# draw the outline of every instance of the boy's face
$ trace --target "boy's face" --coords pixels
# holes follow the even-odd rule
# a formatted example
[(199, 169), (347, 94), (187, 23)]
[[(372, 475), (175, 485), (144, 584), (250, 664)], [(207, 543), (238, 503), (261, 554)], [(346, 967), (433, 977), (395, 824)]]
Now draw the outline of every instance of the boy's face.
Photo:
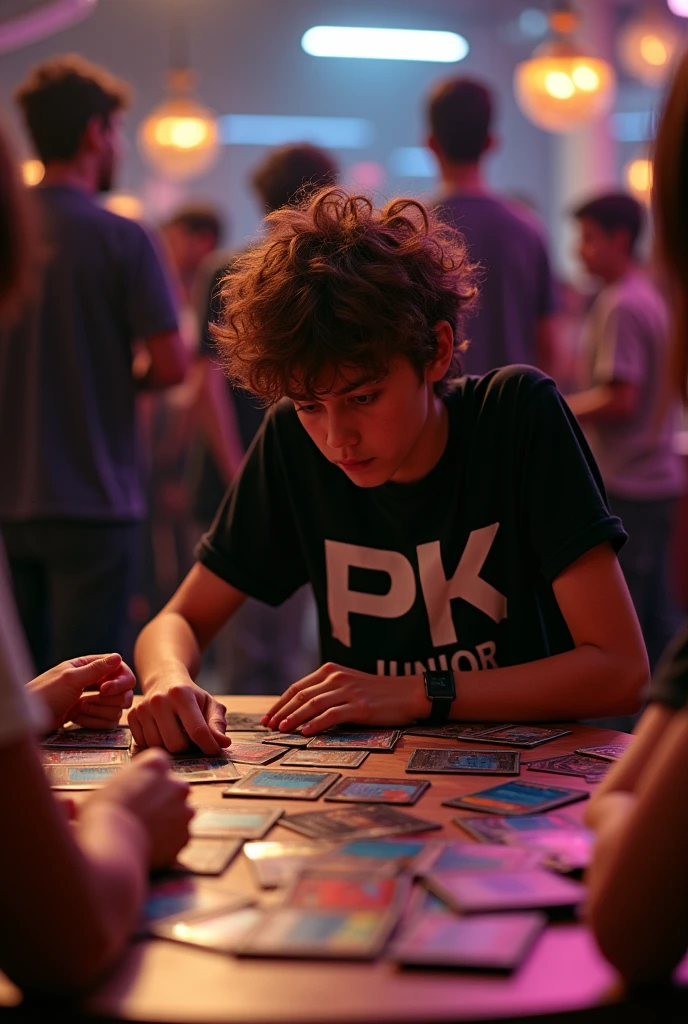
[(292, 398), (303, 427), (324, 456), (343, 471), (358, 487), (376, 487), (391, 480), (402, 483), (422, 479), (437, 461), (446, 443), (446, 410), (442, 401), (435, 395), (431, 372), (425, 371), (422, 381), (408, 358), (399, 355), (391, 363), (387, 374), (382, 380), (362, 382), (353, 369), (337, 377), (330, 393), (313, 398)]
[(579, 232), (578, 253), (586, 270), (590, 275), (604, 279), (615, 272), (620, 261), (627, 258), (629, 246), (627, 233), (623, 231), (607, 231), (594, 221), (588, 218), (584, 217), (579, 220)]

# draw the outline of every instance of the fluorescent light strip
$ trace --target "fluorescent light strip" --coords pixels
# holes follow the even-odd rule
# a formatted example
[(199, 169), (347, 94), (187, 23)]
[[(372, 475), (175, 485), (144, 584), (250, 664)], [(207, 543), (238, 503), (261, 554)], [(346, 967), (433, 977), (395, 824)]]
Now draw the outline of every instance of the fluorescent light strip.
[(375, 128), (371, 121), (358, 118), (287, 115), (250, 114), (229, 114), (219, 118), (218, 129), (221, 142), (230, 145), (282, 145), (287, 143), (306, 142), (330, 148), (345, 149), (364, 149), (371, 145), (375, 138)]
[(400, 147), (393, 150), (389, 156), (388, 167), (390, 173), (397, 177), (428, 178), (433, 178), (437, 176), (437, 164), (430, 150), (425, 147)]
[(454, 63), (464, 59), (470, 49), (466, 39), (454, 32), (439, 31), (329, 26), (316, 26), (306, 31), (300, 42), (305, 52), (313, 56), (420, 61)]

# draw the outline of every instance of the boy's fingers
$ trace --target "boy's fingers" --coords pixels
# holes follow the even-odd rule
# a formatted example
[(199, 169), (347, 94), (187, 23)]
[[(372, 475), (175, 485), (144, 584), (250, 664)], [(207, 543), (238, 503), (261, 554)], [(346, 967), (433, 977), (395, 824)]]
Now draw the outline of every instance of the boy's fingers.
[(307, 722), (309, 723), (329, 709), (343, 705), (348, 704), (345, 689), (329, 689), (322, 693), (314, 695), (304, 704), (282, 720), (281, 727), (284, 731), (292, 731)]
[(70, 663), (72, 667), (66, 670), (65, 675), (72, 685), (79, 686), (83, 689), (96, 684), (106, 675), (110, 674), (121, 662), (121, 655), (115, 654), (89, 660), (77, 658)]
[(107, 679), (100, 685), (100, 694), (103, 696), (112, 696), (125, 691), (134, 689), (136, 682), (134, 675), (126, 665), (122, 667), (126, 670), (121, 672), (114, 678)]
[(314, 672), (301, 679), (290, 686), (273, 705), (262, 719), (262, 724), (267, 724), (276, 716), (295, 698), (297, 694), (310, 687), (319, 684), (325, 680), (330, 671), (330, 666), (324, 664)]
[(226, 709), (221, 703), (213, 699), (206, 709), (206, 715), (209, 728), (213, 736), (219, 745), (224, 748), (228, 747), (232, 744), (230, 738), (226, 736), (226, 721), (225, 717)]
[(188, 687), (169, 690), (169, 699), (183, 729), (191, 742), (200, 747), (204, 754), (211, 755), (219, 753), (221, 749), (220, 745), (212, 733), (199, 705), (196, 693)]

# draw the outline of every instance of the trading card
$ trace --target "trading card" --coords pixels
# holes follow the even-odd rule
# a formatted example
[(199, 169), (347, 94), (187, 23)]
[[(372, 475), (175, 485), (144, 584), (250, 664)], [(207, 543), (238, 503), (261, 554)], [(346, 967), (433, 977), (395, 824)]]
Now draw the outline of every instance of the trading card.
[(545, 832), (570, 832), (584, 828), (575, 819), (563, 813), (555, 813), (528, 815), (518, 817), (457, 817), (453, 819), (458, 826), (482, 843), (495, 844), (522, 843), (521, 836), (532, 833)]
[(490, 728), (480, 735), (475, 735), (471, 738), (478, 742), (504, 744), (526, 748), (533, 748), (550, 741), (572, 733), (572, 729), (561, 729), (524, 725), (514, 725), (495, 729)]
[(250, 898), (223, 890), (210, 884), (200, 883), (193, 878), (187, 876), (175, 875), (152, 885), (141, 915), (139, 931), (147, 930), (152, 923), (163, 919), (176, 918), (182, 915), (189, 917), (206, 914), (220, 910), (227, 911), (248, 905), (253, 902)]
[(519, 966), (547, 924), (547, 917), (539, 912), (479, 915), (467, 919), (444, 913), (428, 913), (413, 917), (391, 949), (391, 958), (404, 966), (423, 966), (510, 971)]
[(566, 789), (562, 787), (545, 786), (519, 780), (512, 780), (490, 788), (443, 801), (443, 806), (457, 807), (500, 815), (508, 815), (535, 814), (587, 798), (589, 795), (587, 791)]
[(170, 921), (163, 920), (150, 926), (150, 932), (157, 937), (192, 945), (227, 954), (234, 953), (244, 941), (249, 931), (258, 925), (263, 912), (256, 907), (243, 907), (245, 908), (216, 913), (209, 916), (191, 917), (181, 916)]
[(282, 888), (290, 885), (309, 859), (316, 857), (320, 858), (330, 848), (330, 844), (319, 844), (303, 840), (294, 840), (290, 841), (257, 841), (244, 843), (243, 853), (248, 859), (257, 882), (263, 888)]
[(520, 755), (518, 751), (490, 750), (467, 750), (447, 748), (420, 748), (413, 751), (404, 770), (411, 772), (459, 774), (519, 774), (520, 766)]
[(611, 768), (611, 764), (585, 755), (575, 754), (567, 754), (545, 759), (535, 760), (527, 762), (528, 770), (583, 777), (589, 782), (598, 782), (602, 780)]
[(522, 870), (430, 873), (424, 876), (423, 883), (442, 900), (458, 913), (487, 913), (500, 911), (540, 909), (563, 906), (574, 906), (583, 900), (586, 890), (582, 884), (540, 868), (520, 869)]
[(266, 808), (247, 805), (228, 807), (208, 807), (198, 810), (189, 827), (191, 836), (201, 838), (234, 838), (261, 839), (284, 813), (282, 808)]
[(396, 915), (387, 911), (366, 910), (358, 911), (310, 911), (288, 907), (266, 913), (258, 927), (253, 929), (238, 952), (243, 956), (304, 957), (311, 959), (372, 959), (381, 952), (396, 922)]
[(630, 743), (624, 744), (613, 744), (580, 748), (576, 749), (576, 754), (588, 756), (606, 761), (613, 762), (618, 761), (629, 748)]
[(110, 730), (93, 730), (82, 728), (64, 728), (45, 737), (41, 742), (41, 746), (46, 749), (121, 749), (128, 750), (131, 745), (131, 732), (128, 727), (118, 727)]
[(362, 805), (355, 807), (338, 808), (285, 815), (280, 824), (290, 829), (313, 839), (326, 839), (332, 841), (360, 838), (375, 838), (389, 835), (406, 834), (438, 829), (442, 827), (439, 823), (424, 820), (396, 808), (383, 805)]
[(463, 870), (475, 871), (480, 870), (507, 870), (537, 867), (542, 863), (542, 855), (538, 852), (521, 847), (498, 844), (489, 845), (472, 843), (449, 842), (436, 847), (431, 851), (423, 868), (423, 873), (449, 872)]
[(407, 735), (425, 736), (450, 739), (469, 739), (475, 735), (483, 735), (491, 729), (511, 728), (511, 724), (468, 723), (452, 722), (439, 726), (431, 726), (424, 720), (404, 729), (403, 732)]
[(271, 732), (269, 736), (262, 738), (261, 742), (265, 744), (275, 744), (290, 747), (303, 748), (307, 747), (310, 742), (311, 738), (306, 736), (299, 732)]
[(308, 749), (372, 750), (379, 752), (384, 751), (392, 752), (402, 733), (398, 730), (386, 730), (376, 731), (370, 730), (368, 731), (334, 732), (321, 734), (309, 740)]
[(192, 838), (177, 856), (177, 864), (185, 870), (194, 874), (207, 875), (218, 875), (222, 873), (231, 861), (242, 848), (242, 839), (226, 839)]
[(61, 790), (90, 790), (102, 787), (106, 781), (121, 769), (122, 765), (113, 765), (109, 766), (95, 765), (58, 766), (46, 765), (44, 768), (51, 788)]
[(335, 782), (342, 776), (340, 772), (326, 772), (266, 769), (253, 769), (231, 787), (223, 792), (224, 797), (244, 796), (309, 800), (315, 800), (320, 796)]
[(370, 777), (350, 777), (343, 779), (332, 788), (325, 797), (325, 801), (336, 801), (352, 803), (375, 803), (405, 805), (414, 805), (430, 785), (428, 780), (413, 781), (402, 779), (389, 779)]
[(102, 766), (123, 765), (129, 762), (130, 758), (129, 752), (125, 750), (60, 750), (41, 751), (41, 761), (43, 765), (97, 765)]
[(233, 761), (247, 764), (264, 765), (276, 760), (282, 756), (288, 748), (265, 745), (261, 742), (247, 743), (233, 743), (227, 750), (227, 756)]
[(282, 759), (281, 765), (305, 767), (357, 768), (364, 762), (369, 755), (369, 751), (327, 750), (320, 749), (304, 750), (293, 750)]
[(304, 872), (295, 881), (286, 896), (284, 905), (306, 910), (319, 910), (323, 911), (340, 910), (354, 911), (363, 910), (383, 910), (395, 907), (400, 910), (409, 894), (410, 882), (407, 878), (391, 876), (380, 876), (356, 875), (349, 872), (338, 875), (332, 872), (321, 873), (315, 868), (307, 866)]
[(268, 728), (261, 723), (265, 713), (235, 713), (227, 711), (225, 717), (227, 731), (248, 732), (271, 732)]
[(240, 778), (239, 773), (231, 761), (223, 757), (213, 757), (191, 758), (178, 757), (172, 759), (170, 767), (173, 772), (182, 775), (189, 783), (226, 782)]
[(350, 841), (336, 847), (320, 856), (317, 863), (318, 870), (391, 875), (406, 871), (414, 875), (420, 873), (428, 862), (432, 845), (423, 840), (403, 839), (360, 839)]

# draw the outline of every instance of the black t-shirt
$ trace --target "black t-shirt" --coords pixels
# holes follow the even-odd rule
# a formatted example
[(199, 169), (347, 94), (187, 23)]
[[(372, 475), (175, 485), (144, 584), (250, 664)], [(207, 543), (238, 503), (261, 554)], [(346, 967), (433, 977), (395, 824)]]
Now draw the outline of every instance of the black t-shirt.
[(428, 668), (480, 669), (524, 663), (572, 649), (572, 640), (551, 588), (552, 580), (593, 546), (609, 541), (618, 551), (626, 537), (620, 521), (607, 510), (602, 481), (577, 423), (550, 379), (530, 367), (509, 367), (479, 378), (465, 377), (447, 400), (450, 433), (445, 451), (433, 470), (418, 483), (359, 488), (321, 454), (304, 430), (290, 400), (271, 409), (198, 552), (201, 563), (242, 592), (277, 606), (305, 582), (312, 582), (319, 613), (322, 659), (374, 674), (417, 674)]
[(684, 708), (688, 702), (688, 625), (685, 625), (670, 644), (656, 669), (650, 684), (648, 698), (652, 702), (662, 703), (677, 710)]

